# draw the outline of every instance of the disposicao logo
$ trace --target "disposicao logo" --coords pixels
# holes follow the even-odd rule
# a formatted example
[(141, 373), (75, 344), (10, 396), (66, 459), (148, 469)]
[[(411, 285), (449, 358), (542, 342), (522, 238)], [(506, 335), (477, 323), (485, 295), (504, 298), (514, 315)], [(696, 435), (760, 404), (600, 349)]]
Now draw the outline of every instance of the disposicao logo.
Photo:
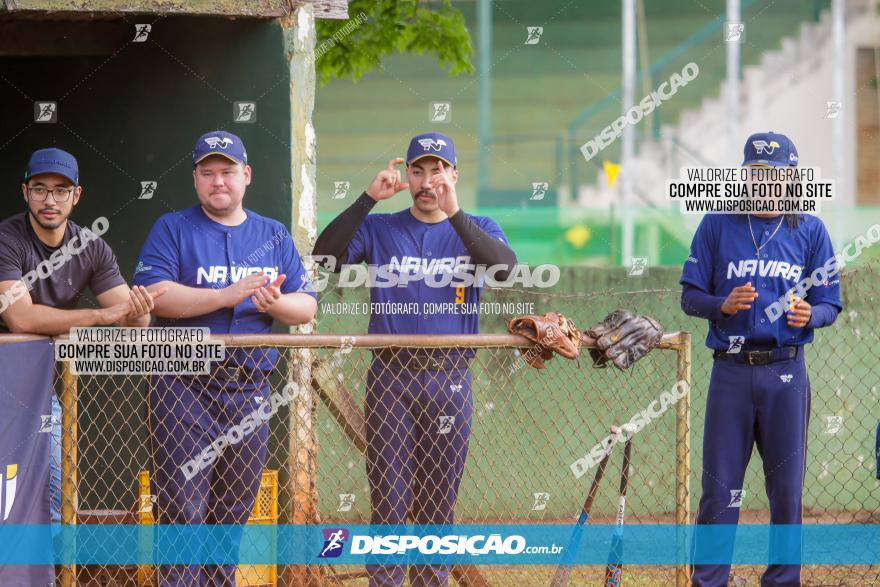
[(323, 547), (318, 558), (335, 558), (340, 556), (343, 551), (345, 543), (349, 536), (348, 530), (344, 529), (335, 528), (333, 529), (322, 529), (324, 538)]

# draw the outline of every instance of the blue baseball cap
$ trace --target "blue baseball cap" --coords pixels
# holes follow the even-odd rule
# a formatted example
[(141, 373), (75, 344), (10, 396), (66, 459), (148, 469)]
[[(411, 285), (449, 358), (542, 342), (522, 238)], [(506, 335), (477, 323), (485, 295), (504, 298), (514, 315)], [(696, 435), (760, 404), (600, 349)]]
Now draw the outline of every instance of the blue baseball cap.
[(433, 132), (420, 134), (412, 138), (407, 151), (406, 164), (408, 166), (419, 159), (430, 156), (437, 157), (453, 167), (457, 166), (457, 159), (454, 141), (449, 137), (441, 133)]
[(71, 154), (63, 150), (55, 148), (45, 148), (34, 151), (29, 160), (24, 177), (25, 182), (37, 175), (51, 173), (60, 175), (68, 179), (75, 185), (79, 185), (78, 178), (78, 164), (76, 158)]
[(237, 136), (228, 132), (219, 130), (206, 133), (197, 139), (193, 152), (193, 164), (195, 165), (207, 157), (213, 155), (221, 155), (232, 161), (243, 165), (247, 165), (247, 155), (245, 147), (241, 139)]
[(771, 132), (753, 134), (747, 139), (744, 149), (744, 159), (742, 165), (797, 166), (798, 162), (798, 153), (792, 141), (784, 135)]

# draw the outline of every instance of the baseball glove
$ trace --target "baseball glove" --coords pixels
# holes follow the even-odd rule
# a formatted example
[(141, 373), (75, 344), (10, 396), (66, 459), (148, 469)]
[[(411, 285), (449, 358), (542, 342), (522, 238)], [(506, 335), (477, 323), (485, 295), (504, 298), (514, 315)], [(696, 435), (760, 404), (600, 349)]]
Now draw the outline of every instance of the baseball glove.
[(585, 336), (594, 339), (595, 347), (589, 349), (595, 367), (606, 367), (609, 361), (622, 370), (627, 369), (659, 344), (663, 334), (662, 326), (653, 318), (634, 314), (627, 310), (616, 310), (610, 314), (600, 323), (586, 331)]
[(572, 321), (560, 314), (553, 312), (548, 312), (544, 316), (528, 315), (512, 319), (508, 325), (509, 332), (523, 336), (536, 344), (523, 353), (523, 358), (528, 364), (538, 369), (545, 369), (545, 361), (552, 359), (555, 352), (569, 359), (575, 359), (579, 357), (582, 333)]

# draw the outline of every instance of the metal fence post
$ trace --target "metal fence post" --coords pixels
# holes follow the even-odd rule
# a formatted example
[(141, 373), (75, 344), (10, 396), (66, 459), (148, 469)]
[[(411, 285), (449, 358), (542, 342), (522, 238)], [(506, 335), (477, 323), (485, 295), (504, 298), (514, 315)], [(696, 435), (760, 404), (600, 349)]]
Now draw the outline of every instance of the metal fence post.
[[(689, 483), (691, 470), (690, 455), (691, 368), (691, 334), (687, 332), (679, 332), (679, 340), (676, 345), (677, 355), (677, 381), (684, 381), (687, 385), (687, 394), (676, 403), (676, 523), (680, 528), (689, 523), (690, 517), (690, 490)], [(688, 565), (684, 564), (678, 567), (676, 575), (676, 587), (684, 587), (689, 585)], [(676, 533), (681, 538), (681, 531)]]
[[(71, 362), (61, 362), (61, 376), (62, 388), (60, 401), (62, 408), (62, 456), (61, 467), (62, 471), (61, 488), (62, 495), (61, 506), (61, 525), (76, 525), (77, 453), (77, 377), (71, 371)], [(61, 587), (73, 587), (75, 583), (76, 565), (63, 565), (61, 572)]]

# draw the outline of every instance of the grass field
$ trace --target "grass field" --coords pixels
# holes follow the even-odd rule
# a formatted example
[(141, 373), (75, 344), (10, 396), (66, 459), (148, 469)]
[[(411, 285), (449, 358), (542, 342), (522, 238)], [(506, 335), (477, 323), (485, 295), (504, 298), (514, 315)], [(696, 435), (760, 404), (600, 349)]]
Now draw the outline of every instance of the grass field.
[[(583, 358), (579, 364), (556, 359), (542, 373), (526, 368), (510, 372), (513, 353), (506, 349), (481, 350), (473, 364), (475, 376), (475, 413), (470, 452), (457, 508), (458, 520), (479, 523), (571, 523), (581, 506), (590, 478), (574, 479), (567, 466), (601, 438), (608, 425), (625, 421), (675, 382), (675, 354), (656, 351), (628, 374), (590, 368)], [(813, 396), (805, 493), (805, 523), (877, 523), (880, 518), (880, 497), (873, 456), (874, 434), (880, 415), (877, 392), (879, 369), (874, 350), (880, 334), (875, 288), (878, 265), (876, 261), (843, 274), (844, 311), (834, 326), (818, 333), (807, 355)], [(570, 270), (552, 293), (487, 291), (486, 301), (533, 301), (536, 313), (559, 310), (584, 326), (596, 322), (616, 307), (626, 307), (655, 317), (669, 330), (693, 331), (692, 374), (690, 509), (694, 513), (700, 495), (702, 420), (711, 358), (703, 345), (706, 324), (680, 314), (676, 268), (651, 270), (650, 277), (633, 279), (622, 270)], [(627, 514), (627, 524), (671, 522), (675, 504), (674, 414), (667, 414), (636, 437)], [(355, 523), (370, 511), (362, 458), (342, 436), (324, 407), (319, 409), (321, 451), (318, 464), (322, 519), (330, 522)], [(804, 566), (804, 585), (870, 585), (880, 583), (880, 570), (875, 567)], [(747, 509), (742, 511), (742, 522), (769, 523), (760, 459), (755, 453), (746, 476)], [(523, 586), (548, 585), (553, 568), (527, 565), (485, 569), (493, 584)], [(620, 465), (618, 452), (608, 466), (613, 481), (603, 483), (594, 506), (595, 523), (610, 522), (616, 503), (616, 479)], [(624, 585), (672, 585), (673, 567), (628, 566)], [(365, 328), (364, 318), (326, 316), (319, 328), (324, 332), (357, 332)], [(344, 371), (356, 398), (363, 394), (358, 375), (367, 357), (351, 357), (356, 362)], [(599, 585), (601, 568), (585, 567), (577, 571), (572, 585)], [(482, 317), (481, 332), (504, 332), (508, 315)], [(356, 493), (356, 505), (350, 513), (335, 512), (335, 493)], [(757, 586), (762, 567), (736, 566), (735, 573)], [(551, 497), (544, 511), (531, 511), (533, 492), (548, 492)], [(323, 299), (350, 302), (360, 294), (332, 290)], [(841, 416), (841, 429), (829, 433), (827, 416)]]

